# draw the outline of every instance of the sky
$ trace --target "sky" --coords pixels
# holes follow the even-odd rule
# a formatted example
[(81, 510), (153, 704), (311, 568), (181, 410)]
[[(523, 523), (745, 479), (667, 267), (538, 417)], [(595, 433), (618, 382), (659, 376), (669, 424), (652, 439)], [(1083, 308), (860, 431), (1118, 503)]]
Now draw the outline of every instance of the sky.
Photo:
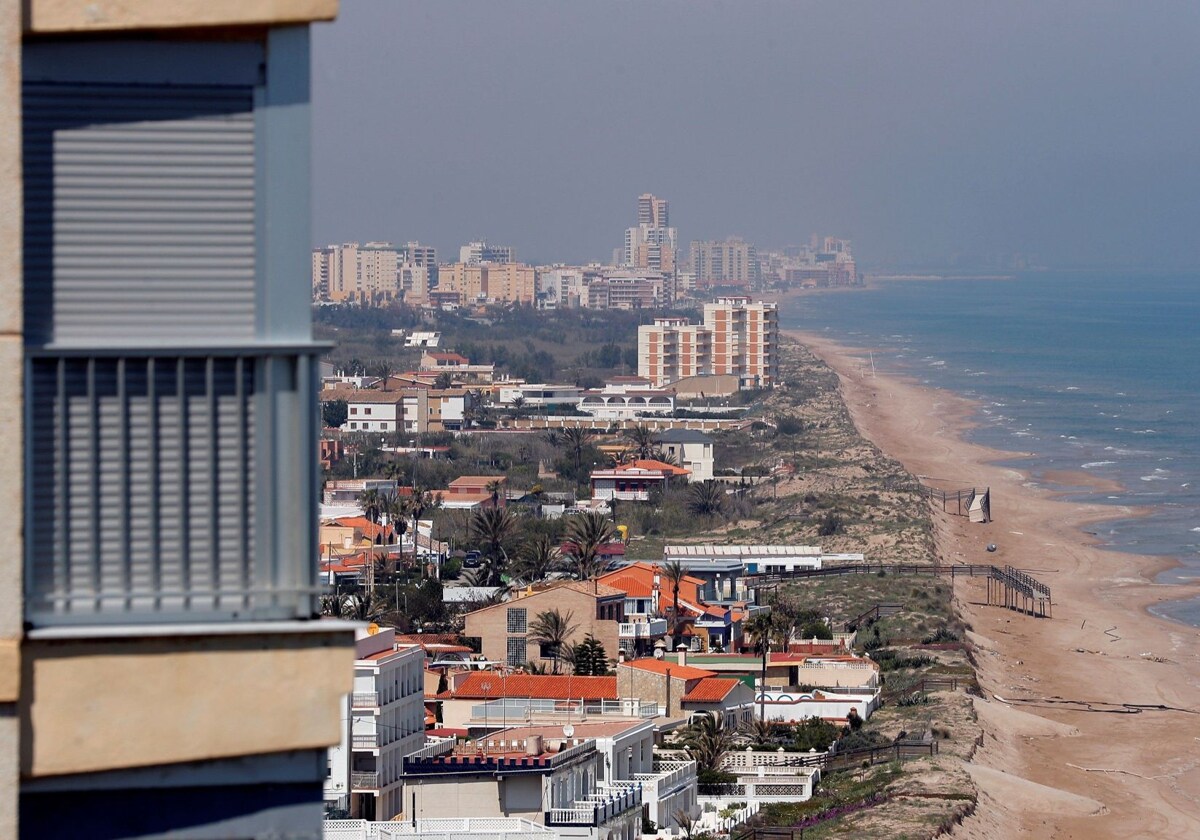
[(636, 197), (647, 191), (667, 199), (681, 243), (739, 235), (765, 249), (805, 243), (813, 231), (850, 238), (863, 266), (984, 265), (999, 255), (1020, 253), (1050, 267), (1200, 269), (1200, 2), (1008, 1), (1003, 3), (639, 0), (342, 0), (338, 21), (313, 28), (313, 244), (374, 240), (436, 244), (443, 262), (457, 257), (457, 246), (476, 238), (514, 246), (518, 259), (535, 263), (607, 261), (636, 217)]

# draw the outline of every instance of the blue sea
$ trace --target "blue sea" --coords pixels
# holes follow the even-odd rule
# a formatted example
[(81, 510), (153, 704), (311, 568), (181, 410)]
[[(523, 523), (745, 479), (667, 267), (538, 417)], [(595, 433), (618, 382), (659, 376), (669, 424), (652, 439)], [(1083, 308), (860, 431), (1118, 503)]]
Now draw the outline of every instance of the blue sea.
[[(827, 336), (857, 346), (873, 348), (876, 369), (900, 373), (979, 401), (979, 426), (969, 434), (972, 440), (1004, 450), (1034, 453), (1034, 458), (1011, 462), (1039, 483), (1060, 490), (1042, 477), (1049, 470), (1082, 470), (1120, 483), (1124, 490), (1097, 494), (1077, 488), (1069, 497), (1099, 504), (1145, 506), (1150, 516), (1114, 519), (1087, 526), (1106, 546), (1127, 552), (1175, 557), (1181, 565), (1160, 575), (1160, 582), (1200, 579), (1200, 274), (1028, 273), (1006, 280), (882, 280), (878, 288), (840, 293), (815, 293), (790, 300), (781, 306), (781, 325)], [(1200, 600), (1164, 602), (1155, 612), (1200, 627)]]

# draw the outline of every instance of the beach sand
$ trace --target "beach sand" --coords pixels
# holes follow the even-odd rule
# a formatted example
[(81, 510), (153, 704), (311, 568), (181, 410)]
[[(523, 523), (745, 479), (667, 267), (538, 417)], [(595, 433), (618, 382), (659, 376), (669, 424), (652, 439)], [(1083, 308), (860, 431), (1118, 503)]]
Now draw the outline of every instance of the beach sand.
[[(978, 809), (953, 835), (966, 838), (1200, 838), (1200, 630), (1149, 615), (1148, 605), (1200, 593), (1200, 588), (1153, 584), (1154, 575), (1167, 565), (1161, 560), (1100, 550), (1081, 529), (1091, 521), (1136, 513), (1131, 509), (1090, 506), (1064, 500), (1018, 471), (992, 463), (1015, 455), (964, 442), (974, 407), (967, 399), (891, 376), (871, 375), (860, 352), (812, 335), (792, 333), (839, 374), (844, 397), (859, 431), (926, 483), (949, 489), (990, 486), (993, 522), (982, 526), (934, 509), (937, 549), (944, 562), (1009, 564), (1025, 570), (1053, 589), (1053, 618), (1039, 619), (983, 603), (983, 580), (960, 577), (954, 590), (975, 647), (979, 681), (986, 698), (974, 701), (986, 735), (969, 768), (981, 792)], [(1089, 475), (1049, 475), (1046, 480), (1062, 485), (1082, 485)], [(1129, 713), (1122, 703), (1173, 707)]]

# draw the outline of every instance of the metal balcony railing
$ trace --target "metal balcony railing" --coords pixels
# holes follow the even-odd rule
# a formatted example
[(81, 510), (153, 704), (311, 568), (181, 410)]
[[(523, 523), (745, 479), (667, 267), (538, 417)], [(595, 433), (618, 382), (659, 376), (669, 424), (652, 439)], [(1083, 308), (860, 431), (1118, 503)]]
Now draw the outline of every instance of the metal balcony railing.
[(356, 733), (351, 736), (352, 748), (374, 749), (380, 746), (380, 733), (360, 734)]
[(640, 809), (642, 802), (642, 790), (640, 785), (629, 785), (602, 789), (597, 793), (576, 802), (566, 808), (552, 808), (545, 813), (545, 826), (582, 826), (599, 827), (634, 809)]
[(352, 708), (362, 709), (363, 708), (376, 708), (380, 706), (380, 698), (378, 692), (354, 692), (351, 696), (351, 702)]
[(380, 786), (379, 772), (351, 772), (351, 785), (352, 789), (358, 789), (377, 790)]

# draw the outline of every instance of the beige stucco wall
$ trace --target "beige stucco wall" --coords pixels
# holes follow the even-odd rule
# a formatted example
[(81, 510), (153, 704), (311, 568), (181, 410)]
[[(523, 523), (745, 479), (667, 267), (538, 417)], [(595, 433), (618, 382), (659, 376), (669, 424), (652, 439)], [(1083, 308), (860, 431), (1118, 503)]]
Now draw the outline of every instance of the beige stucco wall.
[[(503, 663), (507, 661), (507, 608), (523, 608), (527, 610), (527, 626), (531, 625), (540, 612), (557, 609), (565, 616), (571, 612), (570, 621), (577, 627), (568, 640), (568, 644), (579, 644), (589, 632), (601, 642), (610, 658), (616, 658), (619, 642), (619, 622), (596, 619), (596, 599), (591, 596), (568, 588), (557, 588), (515, 599), (497, 606), (476, 611), (467, 615), (465, 621), (465, 636), (481, 638), (481, 651), (488, 660)], [(525, 661), (551, 665), (551, 660), (541, 658), (538, 644), (527, 640)], [(560, 672), (565, 673), (570, 669), (560, 663)]]
[(340, 741), (340, 700), (351, 688), (354, 655), (345, 630), (328, 633), (280, 633), (216, 637), (208, 636), (25, 642), (21, 769), (24, 776), (43, 776), (144, 766), (329, 746)]
[(688, 682), (673, 676), (670, 678), (669, 703), (668, 699), (668, 677), (663, 674), (626, 666), (617, 666), (618, 694), (621, 698), (634, 697), (647, 701), (657, 701), (661, 708), (665, 708), (667, 717), (675, 717), (683, 713), (681, 698), (687, 692)]
[[(336, 16), (339, 0), (88, 0), (27, 0), (29, 10), (24, 24), (27, 31), (37, 33), (117, 30), (126, 29), (157, 29), (299, 23), (318, 20), (331, 20)], [(17, 6), (20, 0), (4, 0)]]

